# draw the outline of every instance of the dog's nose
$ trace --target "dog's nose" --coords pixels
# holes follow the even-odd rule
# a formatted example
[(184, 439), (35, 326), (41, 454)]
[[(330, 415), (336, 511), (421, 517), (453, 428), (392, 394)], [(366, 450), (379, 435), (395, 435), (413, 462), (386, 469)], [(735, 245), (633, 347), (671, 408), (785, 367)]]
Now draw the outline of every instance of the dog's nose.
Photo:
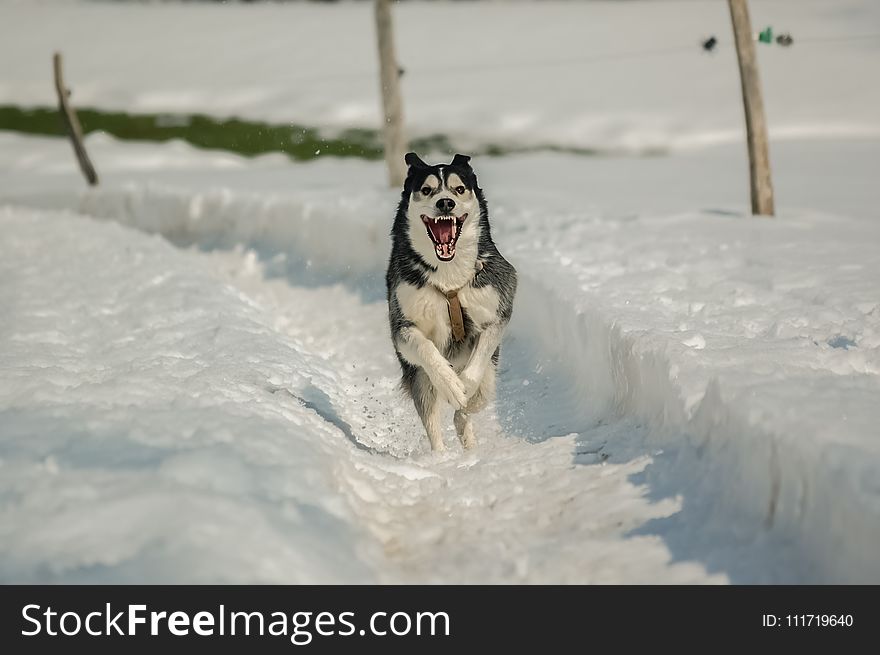
[(445, 214), (450, 213), (453, 209), (455, 205), (455, 201), (450, 198), (442, 198), (437, 201), (436, 204), (437, 209)]

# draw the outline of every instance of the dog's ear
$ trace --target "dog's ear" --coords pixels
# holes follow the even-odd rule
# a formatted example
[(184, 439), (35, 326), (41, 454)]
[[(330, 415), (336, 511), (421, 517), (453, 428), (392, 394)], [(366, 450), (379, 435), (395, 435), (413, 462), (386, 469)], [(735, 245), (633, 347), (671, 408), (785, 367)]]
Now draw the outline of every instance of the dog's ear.
[(405, 161), (408, 166), (416, 168), (429, 168), (428, 164), (421, 160), (418, 155), (414, 152), (410, 152), (405, 155)]
[(451, 165), (456, 166), (467, 168), (470, 168), (469, 162), (471, 158), (470, 156), (460, 154), (456, 154), (452, 160)]

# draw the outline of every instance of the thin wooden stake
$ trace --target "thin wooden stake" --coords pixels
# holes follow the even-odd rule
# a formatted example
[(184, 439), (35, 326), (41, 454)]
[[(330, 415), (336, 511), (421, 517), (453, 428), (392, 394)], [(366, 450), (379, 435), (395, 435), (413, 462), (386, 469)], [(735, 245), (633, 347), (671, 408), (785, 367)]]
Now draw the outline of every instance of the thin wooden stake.
[(400, 73), (395, 54), (391, 10), (389, 0), (375, 0), (375, 16), (377, 32), (384, 121), (383, 129), (385, 158), (388, 170), (390, 187), (401, 187), (407, 173), (404, 158), (408, 148), (404, 133), (402, 104), (399, 81)]
[(72, 142), (74, 151), (83, 174), (90, 186), (98, 185), (98, 176), (88, 156), (83, 142), (81, 126), (77, 116), (68, 99), (71, 93), (64, 85), (62, 70), (62, 55), (56, 51), (53, 58), (55, 88), (58, 96), (59, 110), (64, 120), (66, 128)]
[(764, 111), (760, 81), (755, 52), (747, 0), (728, 0), (732, 21), (739, 67), (743, 100), (745, 113), (750, 172), (751, 206), (753, 214), (770, 216), (774, 216), (774, 199), (769, 160), (767, 128)]

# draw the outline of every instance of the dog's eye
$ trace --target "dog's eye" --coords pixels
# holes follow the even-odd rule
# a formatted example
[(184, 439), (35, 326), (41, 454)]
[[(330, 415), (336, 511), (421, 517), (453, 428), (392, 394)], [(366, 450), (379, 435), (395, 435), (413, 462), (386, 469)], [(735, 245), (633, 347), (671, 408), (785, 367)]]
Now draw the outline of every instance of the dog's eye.
[(456, 193), (461, 194), (463, 194), (465, 191), (466, 190), (464, 186), (459, 186), (455, 188)]
[(432, 190), (429, 186), (425, 186), (421, 188), (421, 193), (426, 196), (430, 195), (430, 194)]

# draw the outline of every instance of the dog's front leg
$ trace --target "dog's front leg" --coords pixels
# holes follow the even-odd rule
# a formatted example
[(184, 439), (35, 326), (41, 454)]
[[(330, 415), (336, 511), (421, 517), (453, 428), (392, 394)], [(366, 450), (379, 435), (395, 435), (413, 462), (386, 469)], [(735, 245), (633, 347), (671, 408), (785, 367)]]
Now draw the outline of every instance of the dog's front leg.
[(492, 355), (499, 346), (503, 332), (504, 324), (497, 322), (491, 324), (484, 329), (478, 337), (475, 346), (467, 363), (459, 376), (463, 385), (467, 399), (472, 398), (477, 392), (489, 366)]
[(409, 363), (422, 369), (428, 377), (439, 396), (445, 400), (456, 409), (464, 408), (468, 399), (463, 382), (459, 379), (451, 365), (430, 340), (415, 325), (409, 325), (401, 329), (396, 340), (396, 347), (401, 356)]
[(436, 388), (422, 368), (417, 373), (411, 387), (412, 397), (418, 414), (421, 419), (433, 451), (442, 451), (446, 449), (443, 439), (443, 431), (441, 422), (443, 402), (436, 392)]

